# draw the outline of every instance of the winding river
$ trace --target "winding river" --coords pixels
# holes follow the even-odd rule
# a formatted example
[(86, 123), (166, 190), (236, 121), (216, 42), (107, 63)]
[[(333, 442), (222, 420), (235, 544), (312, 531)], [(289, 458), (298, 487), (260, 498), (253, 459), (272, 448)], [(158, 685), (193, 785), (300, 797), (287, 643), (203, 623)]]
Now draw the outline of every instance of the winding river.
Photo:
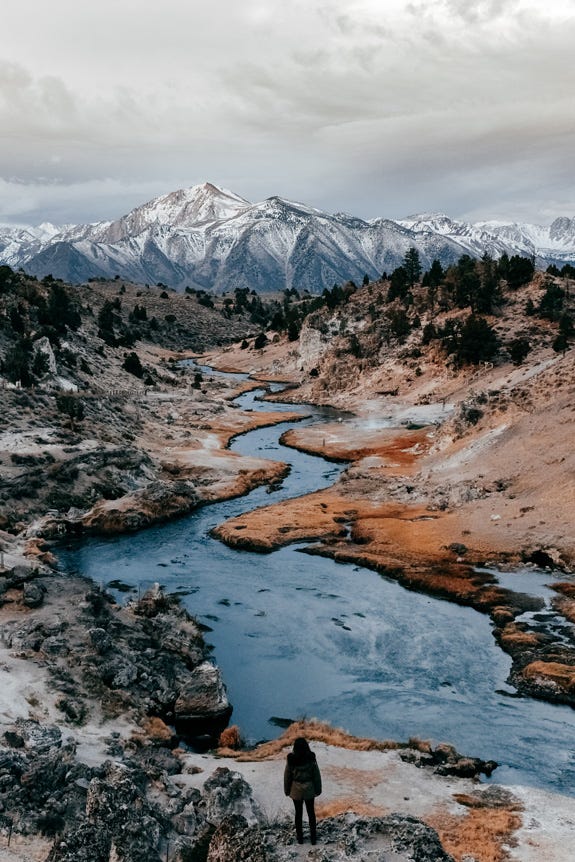
[[(492, 780), (498, 783), (534, 785), (573, 795), (575, 788), (575, 709), (516, 697), (506, 682), (511, 660), (494, 644), (489, 618), (473, 610), (412, 592), (370, 570), (303, 553), (294, 545), (266, 555), (230, 549), (209, 536), (210, 529), (228, 518), (262, 505), (331, 485), (343, 467), (280, 445), (278, 440), (288, 423), (249, 432), (233, 440), (232, 448), (241, 453), (290, 462), (292, 471), (275, 492), (260, 487), (245, 497), (205, 507), (187, 517), (137, 534), (110, 539), (90, 539), (59, 554), (64, 567), (82, 572), (103, 585), (117, 580), (138, 591), (157, 581), (180, 596), (188, 609), (208, 628), (206, 638), (214, 647), (214, 660), (220, 666), (234, 710), (233, 719), (251, 742), (278, 735), (282, 719), (318, 717), (357, 735), (404, 740), (411, 736), (452, 743), (463, 753), (499, 762)], [(505, 586), (545, 597), (550, 574), (531, 572), (505, 576)], [(261, 391), (251, 391), (235, 400), (242, 409), (270, 409), (260, 401)], [(303, 424), (325, 420), (325, 411), (305, 406)], [(292, 405), (274, 404), (274, 409), (298, 410)]]

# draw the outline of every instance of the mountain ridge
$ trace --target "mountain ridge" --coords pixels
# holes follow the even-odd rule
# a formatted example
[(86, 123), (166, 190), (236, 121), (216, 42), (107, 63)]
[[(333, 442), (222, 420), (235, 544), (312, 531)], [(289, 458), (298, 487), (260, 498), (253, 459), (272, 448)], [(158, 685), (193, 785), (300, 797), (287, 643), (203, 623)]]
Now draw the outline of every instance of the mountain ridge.
[(332, 214), (276, 195), (254, 204), (233, 192), (208, 182), (185, 189), (179, 189), (143, 203), (118, 219), (78, 225), (0, 226), (0, 262), (40, 277), (48, 274), (76, 283), (99, 277), (119, 277), (136, 282), (162, 284), (181, 290), (187, 287), (220, 293), (237, 288), (271, 291), (292, 288), (317, 293), (337, 282), (375, 278), (401, 264), (408, 248), (417, 247), (423, 266), (429, 266), (435, 257), (447, 266), (466, 253), (478, 258), (487, 253), (496, 258), (505, 253), (533, 257), (539, 266), (575, 262), (575, 218), (559, 217), (549, 226), (491, 221), (472, 223), (456, 220), (442, 213), (423, 213), (396, 220), (380, 217), (368, 220), (344, 212)]

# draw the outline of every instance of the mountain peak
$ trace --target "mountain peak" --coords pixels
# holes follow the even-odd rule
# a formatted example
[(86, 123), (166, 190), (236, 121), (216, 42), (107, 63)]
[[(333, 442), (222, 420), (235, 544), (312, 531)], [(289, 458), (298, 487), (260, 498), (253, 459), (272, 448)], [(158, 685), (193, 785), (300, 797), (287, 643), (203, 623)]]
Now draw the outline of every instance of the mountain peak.
[(443, 212), (425, 212), (411, 215), (403, 219), (399, 220), (399, 224), (414, 230), (430, 230), (444, 233), (457, 223)]
[(208, 181), (151, 199), (114, 222), (66, 226), (59, 230), (48, 224), (38, 228), (0, 228), (0, 262), (42, 276), (50, 272), (56, 277), (79, 282), (95, 275), (117, 276), (141, 283), (162, 282), (181, 289), (186, 286), (223, 292), (237, 287), (260, 290), (275, 290), (291, 287), (318, 292), (336, 282), (361, 279), (366, 272), (372, 278), (401, 264), (408, 249), (415, 246), (420, 254), (422, 266), (429, 266), (434, 258), (449, 266), (465, 254), (480, 257), (486, 252), (497, 258), (503, 253), (533, 255), (540, 265), (575, 261), (575, 218), (560, 217), (549, 227), (521, 224), (467, 223), (438, 212), (418, 213), (398, 222), (383, 218), (366, 221), (345, 213), (330, 214), (314, 207), (275, 195), (253, 204), (231, 191)]
[(226, 189), (217, 186), (209, 182), (178, 190), (150, 201), (143, 206), (148, 212), (159, 224), (168, 224), (172, 226), (192, 227), (209, 222), (220, 221), (234, 216), (251, 205), (247, 200)]

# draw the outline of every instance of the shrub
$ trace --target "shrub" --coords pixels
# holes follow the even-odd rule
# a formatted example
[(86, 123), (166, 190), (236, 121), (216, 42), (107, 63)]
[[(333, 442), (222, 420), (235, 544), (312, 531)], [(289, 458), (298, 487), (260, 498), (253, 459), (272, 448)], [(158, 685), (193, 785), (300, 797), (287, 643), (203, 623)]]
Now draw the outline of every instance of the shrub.
[(508, 285), (510, 289), (514, 290), (525, 284), (529, 283), (533, 277), (535, 268), (532, 260), (518, 255), (510, 257), (508, 271), (506, 276)]
[(403, 341), (410, 331), (410, 323), (406, 312), (402, 309), (392, 312), (390, 316), (390, 328), (392, 333), (399, 341)]
[(75, 305), (63, 286), (55, 282), (51, 287), (46, 314), (46, 323), (53, 326), (59, 333), (63, 334), (68, 329), (77, 330), (81, 324), (81, 316)]
[(125, 355), (123, 365), (124, 370), (133, 375), (139, 378), (142, 378), (144, 373), (144, 369), (138, 356), (135, 352), (131, 352)]
[(47, 814), (40, 816), (37, 821), (37, 826), (42, 836), (52, 838), (64, 831), (65, 825), (65, 820), (61, 815), (53, 813), (47, 813)]
[(558, 320), (561, 315), (564, 306), (565, 292), (563, 288), (553, 282), (549, 282), (546, 286), (545, 292), (539, 303), (538, 312), (541, 317), (550, 320)]
[(262, 330), (256, 337), (254, 341), (254, 349), (262, 349), (268, 342), (267, 338), (264, 332)]
[(438, 338), (438, 333), (436, 328), (433, 323), (429, 323), (424, 326), (422, 333), (422, 344), (425, 345), (429, 344), (431, 341)]
[(243, 741), (239, 727), (236, 725), (232, 725), (221, 732), (219, 739), (219, 746), (239, 750), (243, 745)]
[(6, 355), (2, 364), (2, 369), (5, 375), (11, 382), (16, 383), (20, 382), (22, 386), (27, 387), (32, 385), (33, 379), (31, 369), (31, 342), (25, 338), (21, 338), (13, 347), (7, 351)]
[(457, 364), (476, 364), (493, 358), (497, 352), (499, 343), (496, 333), (484, 318), (471, 314), (459, 329), (452, 325), (448, 331), (447, 324), (443, 334), (443, 343), (448, 353), (454, 354)]
[(15, 275), (13, 271), (9, 266), (5, 265), (0, 265), (0, 292), (3, 292), (9, 288), (13, 284), (15, 279)]
[(511, 342), (509, 346), (509, 353), (513, 364), (518, 365), (522, 364), (522, 363), (530, 351), (531, 347), (530, 343), (526, 338), (518, 337)]
[(84, 406), (82, 401), (76, 396), (69, 394), (59, 394), (56, 398), (56, 405), (59, 411), (69, 417), (71, 430), (74, 430), (76, 422), (82, 421), (84, 417)]
[(299, 337), (300, 330), (300, 326), (298, 322), (294, 320), (291, 320), (288, 326), (287, 333), (288, 340), (291, 342), (296, 341)]

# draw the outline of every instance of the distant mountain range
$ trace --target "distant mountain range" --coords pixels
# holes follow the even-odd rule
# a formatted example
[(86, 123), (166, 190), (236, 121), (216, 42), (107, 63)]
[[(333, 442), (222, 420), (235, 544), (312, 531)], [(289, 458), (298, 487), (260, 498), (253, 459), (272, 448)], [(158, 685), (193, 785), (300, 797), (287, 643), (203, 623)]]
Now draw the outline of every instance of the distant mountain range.
[(182, 290), (187, 286), (219, 293), (239, 288), (272, 291), (292, 287), (314, 293), (351, 279), (359, 282), (367, 272), (372, 279), (399, 266), (410, 246), (418, 249), (423, 266), (427, 268), (436, 257), (445, 265), (456, 261), (464, 253), (480, 258), (487, 251), (495, 258), (504, 253), (534, 257), (538, 266), (575, 262), (575, 218), (558, 218), (548, 227), (526, 224), (492, 222), (468, 223), (455, 221), (442, 214), (421, 214), (397, 221), (381, 218), (367, 221), (344, 213), (329, 214), (306, 205), (275, 197), (254, 204), (225, 189), (207, 183), (161, 196), (138, 207), (118, 220), (84, 225), (21, 227), (0, 226), (0, 262), (40, 277), (50, 274), (76, 284), (94, 277), (119, 277), (139, 283), (163, 284)]

